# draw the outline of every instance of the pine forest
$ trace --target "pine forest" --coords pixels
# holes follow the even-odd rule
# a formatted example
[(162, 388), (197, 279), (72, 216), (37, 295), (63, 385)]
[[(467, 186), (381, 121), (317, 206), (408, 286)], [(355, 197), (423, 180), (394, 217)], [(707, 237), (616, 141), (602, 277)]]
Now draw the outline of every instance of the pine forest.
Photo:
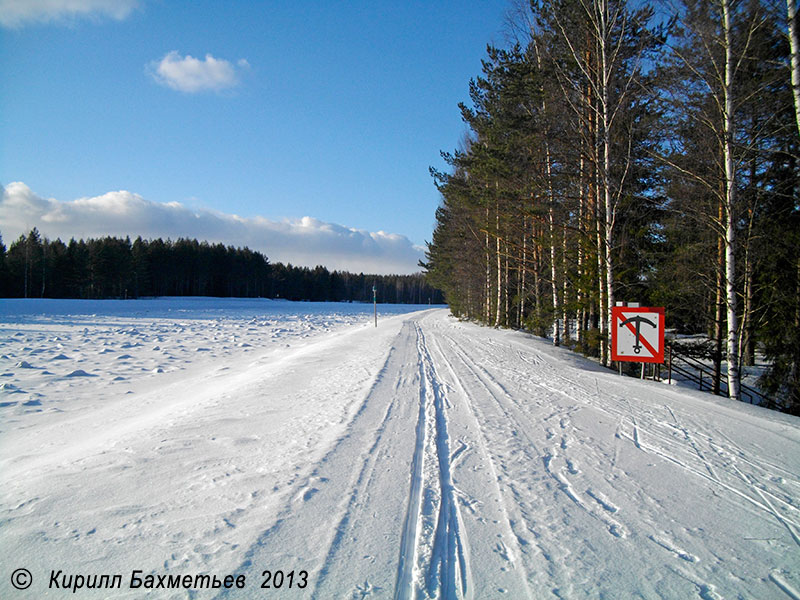
[(63, 241), (43, 239), (36, 228), (27, 235), (22, 235), (7, 249), (0, 239), (0, 297), (43, 298), (130, 298), (162, 296), (264, 297), (291, 300), (342, 302), (372, 302), (374, 285), (378, 303), (439, 304), (443, 302), (441, 293), (426, 282), (422, 274), (402, 275), (369, 275), (329, 270), (322, 265), (314, 268), (272, 263), (259, 251), (187, 239), (169, 240), (150, 240), (109, 237), (97, 239)]
[(665, 307), (667, 328), (677, 333), (705, 333), (709, 357), (726, 382), (729, 396), (738, 399), (742, 368), (762, 355), (769, 366), (759, 384), (778, 400), (778, 408), (800, 414), (800, 64), (796, 0), (679, 0), (648, 3), (619, 0), (537, 0), (518, 5), (510, 19), (505, 47), (488, 46), (481, 73), (469, 82), (469, 101), (459, 106), (467, 131), (444, 156), (449, 168), (431, 172), (442, 195), (433, 236), (427, 248), (425, 267), (431, 284), (442, 289), (454, 315), (496, 327), (522, 328), (574, 347), (610, 366), (610, 308), (620, 301)]

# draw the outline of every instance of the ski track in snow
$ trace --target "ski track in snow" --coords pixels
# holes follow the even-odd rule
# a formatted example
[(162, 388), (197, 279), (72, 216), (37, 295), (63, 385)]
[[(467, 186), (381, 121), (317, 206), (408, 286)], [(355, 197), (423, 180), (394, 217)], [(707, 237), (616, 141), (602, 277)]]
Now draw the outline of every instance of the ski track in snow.
[[(156, 304), (152, 315), (5, 316), (0, 322), (0, 439), (2, 443), (0, 525), (4, 545), (44, 583), (49, 566), (76, 573), (114, 572), (247, 574), (246, 590), (193, 591), (152, 597), (259, 598), (262, 570), (308, 571), (308, 587), (269, 591), (273, 598), (533, 598), (618, 597), (719, 599), (732, 597), (797, 598), (800, 587), (800, 420), (655, 383), (625, 379), (531, 336), (460, 323), (440, 310), (384, 317), (376, 330), (364, 310), (334, 314), (289, 303), (236, 313), (236, 303), (205, 307), (201, 300), (190, 306)], [(6, 574), (0, 581), (0, 597), (13, 597)]]
[[(450, 440), (447, 423), (447, 413), (449, 406), (444, 387), (439, 380), (420, 325), (416, 325), (421, 387), (420, 401), (432, 415), (431, 441), (422, 445), (427, 454), (422, 463), (432, 465), (434, 456), (439, 469), (429, 476), (425, 492), (433, 497), (438, 496), (438, 506), (435, 510), (435, 525), (433, 539), (420, 542), (418, 536), (416, 552), (423, 561), (417, 565), (421, 572), (428, 568), (421, 586), (430, 597), (472, 597), (468, 554), (466, 548), (460, 511), (456, 502), (451, 470)], [(397, 598), (414, 597), (413, 593), (406, 596), (399, 588)], [(424, 513), (417, 516), (424, 520)]]

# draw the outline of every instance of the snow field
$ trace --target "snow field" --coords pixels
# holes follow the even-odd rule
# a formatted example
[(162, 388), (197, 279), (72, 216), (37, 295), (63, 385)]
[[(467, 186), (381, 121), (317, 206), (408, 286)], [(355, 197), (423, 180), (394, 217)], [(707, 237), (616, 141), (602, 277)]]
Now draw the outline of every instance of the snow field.
[(480, 420), (487, 447), (497, 469), (512, 528), (535, 588), (534, 597), (641, 597), (649, 598), (782, 597), (770, 578), (790, 574), (796, 587), (798, 571), (798, 508), (797, 419), (674, 390), (656, 383), (622, 379), (557, 349), (532, 343), (522, 335), (498, 331), (480, 344), (469, 344), (468, 330), (479, 336), (483, 330), (468, 325), (439, 322), (439, 341), (448, 342), (457, 360), (451, 361), (451, 378), (459, 382)]
[[(283, 302), (272, 315), (265, 308), (199, 301), (177, 317), (158, 304), (142, 315), (4, 317), (0, 323), (3, 380), (18, 388), (1, 390), (0, 461), (0, 530), (4, 551), (0, 596), (14, 598), (7, 574), (23, 565), (34, 574), (36, 596), (44, 595), (50, 568), (72, 573), (246, 573), (248, 589), (223, 591), (219, 597), (261, 597), (261, 571), (308, 571), (308, 587), (270, 591), (270, 597), (317, 598), (800, 598), (800, 419), (656, 383), (621, 377), (528, 335), (460, 323), (440, 309), (382, 318), (377, 330), (371, 323), (371, 310), (335, 315)], [(152, 373), (157, 346), (175, 357), (174, 370)], [(152, 597), (215, 597), (215, 592), (175, 592)], [(77, 368), (96, 377), (64, 376)], [(75, 361), (55, 373), (55, 361)]]
[[(194, 346), (211, 348), (173, 372), (155, 376), (146, 368), (122, 382), (114, 381), (118, 363), (104, 358), (93, 359), (83, 318), (73, 325), (58, 324), (62, 339), (83, 350), (81, 366), (97, 375), (91, 379), (53, 378), (54, 382), (20, 381), (29, 391), (15, 393), (3, 408), (0, 510), (4, 548), (42, 580), (52, 568), (81, 564), (103, 564), (104, 573), (129, 573), (134, 567), (148, 572), (169, 569), (204, 571), (210, 566), (232, 572), (239, 564), (240, 554), (262, 530), (262, 522), (275, 516), (284, 499), (294, 496), (298, 474), (332, 442), (372, 380), (393, 335), (393, 318), (384, 318), (377, 333), (371, 322), (371, 307), (337, 317), (326, 311), (297, 318), (282, 318), (254, 329), (251, 317), (225, 325), (253, 343), (246, 347), (226, 348), (219, 343), (218, 322), (203, 319), (175, 325), (181, 334), (161, 341), (161, 346)], [(11, 334), (21, 345), (3, 347), (11, 363), (52, 340), (50, 331), (31, 332), (31, 327), (52, 327), (48, 324), (5, 326), (26, 328), (25, 338)], [(118, 348), (126, 342), (128, 327), (119, 328), (116, 315), (109, 334)], [(136, 360), (150, 360), (150, 340), (125, 353), (138, 353)], [(139, 333), (166, 326), (159, 319), (137, 323)], [(36, 395), (35, 406), (15, 400)], [(342, 352), (353, 345), (366, 354)], [(99, 322), (96, 330), (105, 331), (108, 324)]]

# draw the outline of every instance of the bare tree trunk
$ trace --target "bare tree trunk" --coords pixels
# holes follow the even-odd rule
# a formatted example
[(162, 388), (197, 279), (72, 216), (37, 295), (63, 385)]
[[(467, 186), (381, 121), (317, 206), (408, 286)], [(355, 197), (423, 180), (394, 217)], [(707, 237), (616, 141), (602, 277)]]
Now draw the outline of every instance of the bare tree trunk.
[(556, 237), (554, 220), (554, 207), (555, 201), (552, 183), (551, 161), (550, 157), (549, 146), (546, 144), (546, 172), (548, 183), (549, 209), (549, 232), (551, 275), (552, 302), (553, 306), (552, 338), (553, 345), (557, 346), (560, 345), (559, 306), (556, 259)]
[(751, 158), (750, 163), (748, 205), (747, 209), (748, 215), (745, 253), (744, 278), (744, 306), (742, 322), (740, 326), (740, 349), (741, 365), (751, 366), (755, 364), (753, 326), (753, 286), (754, 280), (752, 243), (753, 245), (753, 233), (754, 215), (758, 200), (758, 191), (756, 183), (757, 167), (755, 158)]
[(729, 398), (740, 400), (739, 383), (738, 328), (737, 314), (735, 245), (736, 241), (735, 206), (735, 182), (736, 174), (733, 156), (733, 83), (734, 65), (732, 48), (729, 0), (721, 0), (723, 13), (725, 53), (725, 72), (723, 89), (724, 106), (723, 145), (724, 150), (725, 178), (726, 240), (725, 238), (726, 264), (727, 342), (728, 384)]
[[(555, 247), (554, 224), (554, 207), (555, 201), (553, 188), (551, 158), (549, 144), (545, 141), (546, 163), (546, 174), (548, 190), (549, 212), (549, 233), (551, 268), (552, 300), (553, 306), (552, 341), (555, 346), (560, 345), (560, 335), (558, 319), (559, 315), (558, 290), (556, 279)], [(547, 108), (544, 94), (541, 105), (543, 114), (547, 114)], [(537, 52), (537, 59), (539, 67), (541, 68), (541, 58)], [(545, 131), (545, 136), (549, 135), (549, 132)]]
[(533, 260), (534, 272), (533, 270), (534, 282), (535, 321), (536, 333), (539, 336), (541, 327), (541, 311), (540, 274), (541, 246), (538, 240), (539, 236), (534, 236), (534, 245), (533, 249), (534, 255)]
[[(613, 265), (612, 264), (612, 250), (613, 216), (611, 208), (611, 201), (608, 188), (604, 191), (606, 195), (605, 216), (604, 256), (606, 283), (606, 291), (605, 295), (606, 305), (606, 312), (604, 317), (606, 322), (605, 329), (606, 348), (610, 350), (611, 346), (612, 308), (615, 301)], [(607, 350), (605, 365), (610, 365), (610, 351)]]
[[(608, 322), (605, 316), (609, 306), (607, 302), (605, 275), (603, 217), (600, 204), (600, 185), (602, 180), (599, 152), (601, 139), (599, 130), (600, 124), (600, 100), (595, 93), (587, 104), (590, 111), (589, 125), (590, 131), (589, 138), (592, 142), (594, 163), (593, 176), (590, 182), (591, 190), (589, 195), (592, 213), (594, 217), (597, 272), (597, 289), (598, 295), (596, 319), (599, 331), (599, 351), (601, 364), (609, 365), (610, 346), (607, 342)], [(600, 42), (595, 38), (595, 52), (593, 73), (596, 73), (601, 66), (598, 59)], [(587, 57), (587, 66), (591, 64)]]
[(755, 358), (753, 334), (753, 282), (754, 276), (750, 251), (748, 250), (745, 255), (744, 275), (745, 279), (744, 303), (743, 316), (741, 326), (741, 364), (745, 366), (751, 366), (755, 364)]
[(557, 277), (555, 241), (554, 220), (554, 210), (551, 204), (549, 211), (549, 226), (550, 248), (551, 283), (553, 311), (552, 330), (552, 336), (553, 344), (557, 346), (560, 345), (559, 305)]
[(599, 187), (599, 165), (596, 160), (595, 167), (594, 196), (595, 228), (597, 268), (598, 304), (598, 312), (596, 316), (600, 332), (600, 359), (603, 366), (608, 364), (609, 347), (606, 342), (607, 322), (605, 317), (607, 304), (605, 292), (606, 290), (604, 280), (603, 235), (601, 226), (602, 220), (598, 193)]
[(583, 289), (583, 268), (584, 256), (583, 249), (584, 241), (583, 236), (585, 232), (584, 222), (585, 204), (585, 182), (584, 171), (585, 167), (584, 152), (584, 142), (582, 139), (581, 144), (579, 171), (579, 202), (578, 225), (579, 231), (577, 249), (577, 277), (578, 283), (577, 287), (576, 300), (577, 341), (579, 346), (583, 346), (585, 311)]
[(507, 245), (504, 260), (504, 299), (503, 326), (508, 328), (510, 319), (509, 302), (509, 270), (508, 249)]
[(496, 313), (494, 326), (499, 328), (501, 321), (502, 299), (502, 276), (501, 253), (500, 225), (499, 210), (499, 199), (496, 208), (496, 258), (497, 282)]
[(563, 339), (567, 343), (570, 339), (569, 316), (567, 310), (568, 305), (569, 283), (569, 279), (567, 275), (567, 255), (568, 251), (567, 238), (567, 229), (565, 225), (562, 228), (562, 257), (563, 283), (561, 303), (562, 309), (563, 333)]
[[(800, 329), (800, 257), (797, 258), (797, 269), (795, 286), (795, 310), (794, 325), (796, 329)], [(791, 383), (790, 384), (796, 391), (800, 386), (800, 352), (796, 351), (793, 355), (793, 364), (791, 368), (791, 373), (788, 379)], [(797, 403), (800, 398), (795, 397), (793, 402)]]
[(527, 216), (523, 214), (523, 229), (522, 260), (520, 277), (519, 310), (519, 326), (522, 328), (524, 320), (526, 297), (527, 293), (526, 288), (527, 258)]
[(522, 274), (521, 269), (518, 274), (517, 281), (517, 292), (516, 296), (519, 300), (517, 310), (515, 315), (516, 317), (516, 328), (520, 330), (522, 323), (522, 316), (520, 310), (519, 310), (522, 305)]
[(794, 322), (795, 328), (800, 329), (800, 257), (798, 257), (797, 262), (796, 292), (795, 295), (795, 317)]
[[(723, 339), (724, 298), (725, 245), (723, 236), (718, 236), (717, 249), (716, 274), (715, 312), (713, 336), (715, 343), (715, 350), (713, 359), (714, 365), (712, 380), (712, 393), (716, 395), (720, 395)], [(720, 224), (722, 223), (724, 214), (722, 203), (720, 202), (718, 208), (718, 216)]]
[(485, 309), (484, 320), (487, 325), (490, 321), (491, 315), (491, 276), (490, 255), (489, 224), (489, 208), (487, 203), (486, 212), (485, 248), (485, 262), (486, 266), (485, 275)]
[[(605, 315), (607, 348), (611, 347), (612, 308), (614, 304), (614, 275), (612, 261), (613, 235), (615, 220), (615, 209), (612, 199), (610, 178), (611, 160), (611, 140), (610, 131), (611, 125), (609, 109), (610, 75), (610, 67), (608, 63), (609, 21), (609, 13), (608, 0), (602, 0), (599, 12), (600, 31), (598, 37), (601, 68), (600, 77), (600, 82), (603, 154), (602, 182), (603, 186), (605, 219), (604, 224), (605, 231), (603, 251), (606, 274), (606, 295), (607, 309)], [(605, 365), (611, 363), (607, 353)]]
[(791, 80), (797, 129), (800, 136), (800, 42), (797, 29), (797, 5), (796, 0), (786, 0), (787, 4), (787, 16), (788, 34), (790, 46), (790, 58)]

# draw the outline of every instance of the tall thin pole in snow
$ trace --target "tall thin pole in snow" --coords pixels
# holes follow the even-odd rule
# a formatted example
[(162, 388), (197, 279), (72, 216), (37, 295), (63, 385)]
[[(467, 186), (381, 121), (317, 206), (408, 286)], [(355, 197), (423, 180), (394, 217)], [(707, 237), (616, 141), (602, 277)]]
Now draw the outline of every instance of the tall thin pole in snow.
[(375, 327), (377, 327), (377, 288), (375, 284), (373, 284), (373, 288), (372, 289), (373, 293), (374, 313), (374, 319)]

